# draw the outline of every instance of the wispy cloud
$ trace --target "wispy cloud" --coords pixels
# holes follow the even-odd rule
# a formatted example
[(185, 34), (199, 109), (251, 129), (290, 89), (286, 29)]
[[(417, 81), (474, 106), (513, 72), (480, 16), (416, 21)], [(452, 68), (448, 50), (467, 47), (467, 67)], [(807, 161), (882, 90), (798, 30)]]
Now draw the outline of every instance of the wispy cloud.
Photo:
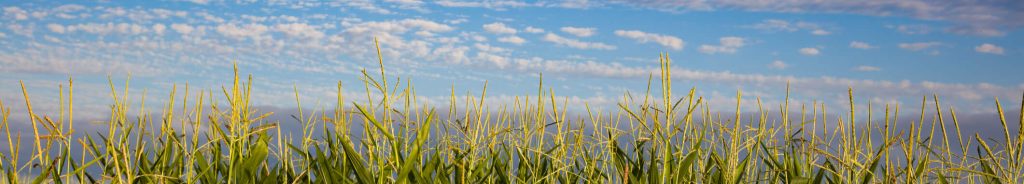
[(179, 33), (180, 34), (186, 35), (191, 33), (195, 28), (187, 24), (173, 23), (175, 24), (171, 24), (171, 29)]
[(507, 26), (503, 23), (499, 22), (494, 22), (496, 23), (492, 23), (483, 25), (483, 29), (488, 32), (496, 34), (516, 34), (517, 30), (513, 28)]
[[(962, 83), (946, 83), (930, 81), (912, 82), (908, 80), (869, 80), (826, 76), (816, 77), (798, 77), (781, 75), (743, 74), (724, 71), (706, 71), (683, 68), (671, 68), (673, 79), (701, 81), (721, 82), (737, 84), (755, 84), (759, 86), (784, 86), (788, 83), (806, 89), (805, 93), (820, 94), (829, 91), (845, 91), (848, 86), (859, 90), (861, 94), (878, 95), (892, 97), (910, 97), (922, 94), (937, 93), (960, 99), (977, 100), (985, 96), (1002, 96), (1015, 95), (1017, 89), (985, 83), (968, 84)], [(658, 75), (658, 68), (646, 67), (625, 66), (621, 64), (589, 61), (581, 62), (558, 60), (551, 60), (540, 58), (503, 58), (509, 63), (501, 67), (522, 71), (568, 74), (618, 78), (640, 78), (645, 77), (649, 74)], [(854, 67), (854, 70), (870, 72), (882, 70), (875, 66), (865, 66)], [(775, 60), (768, 67), (779, 68), (789, 67), (783, 61)]]
[(167, 28), (164, 24), (161, 24), (157, 23), (159, 24), (154, 24), (152, 27), (152, 29), (155, 33), (159, 35), (163, 35), (165, 32)]
[(350, 0), (348, 1), (344, 1), (343, 3), (348, 6), (353, 7), (370, 12), (374, 13), (383, 14), (390, 14), (393, 12), (391, 11), (381, 7), (377, 6), (374, 1), (366, 0)]
[(12, 32), (17, 35), (20, 35), (28, 37), (33, 37), (34, 33), (35, 27), (34, 25), (11, 24), (5, 26), (6, 28)]
[(991, 54), (1002, 55), (1004, 54), (1004, 50), (1003, 48), (993, 44), (987, 43), (985, 43), (975, 47), (974, 49), (976, 52), (983, 53)]
[(923, 50), (934, 47), (944, 45), (944, 43), (940, 42), (933, 41), (929, 42), (922, 42), (906, 43), (902, 43), (898, 44), (898, 47), (904, 49), (914, 51), (918, 51)]
[(261, 24), (250, 23), (250, 24), (241, 25), (231, 24), (226, 24), (218, 25), (215, 29), (217, 32), (225, 36), (237, 39), (244, 39), (249, 38), (255, 40), (264, 39), (269, 38), (264, 35), (269, 29), (269, 27)]
[(530, 26), (529, 26), (524, 29), (524, 32), (531, 33), (543, 33), (546, 31), (543, 29)]
[(22, 9), (18, 7), (11, 6), (9, 7), (4, 7), (3, 10), (5, 19), (6, 18), (11, 18), (15, 20), (25, 20), (29, 18), (28, 13), (27, 11)]
[(526, 40), (520, 37), (516, 36), (508, 36), (506, 37), (497, 38), (499, 42), (509, 43), (513, 44), (520, 45), (526, 42)]
[(868, 43), (857, 41), (852, 41), (851, 43), (850, 41), (849, 47), (859, 49), (873, 49), (878, 47), (876, 46), (874, 46)]
[(740, 37), (735, 37), (729, 36), (731, 37), (723, 37), (719, 39), (719, 45), (701, 45), (698, 50), (702, 53), (709, 54), (714, 54), (718, 53), (729, 54), (736, 53), (739, 48), (745, 46), (745, 39)]
[(930, 33), (932, 29), (931, 26), (918, 24), (914, 24), (912, 25), (889, 25), (885, 27), (887, 27), (895, 30), (900, 33), (911, 35), (915, 35), (926, 34)]
[(773, 32), (792, 32), (804, 30), (813, 35), (823, 36), (832, 34), (831, 32), (814, 23), (805, 22), (801, 21), (793, 22), (777, 19), (766, 19), (761, 22), (746, 26), (745, 27), (764, 31)]
[[(150, 31), (148, 26), (132, 23), (113, 23), (109, 22), (107, 23), (86, 23), (71, 25), (66, 26), (67, 32), (74, 32), (79, 31), (88, 33), (104, 35), (111, 34), (142, 34)], [(267, 27), (263, 26), (261, 30), (265, 31)]]
[(831, 35), (831, 32), (823, 30), (813, 30), (815, 31), (811, 31), (811, 35), (823, 36), (827, 35)]
[(781, 69), (786, 69), (788, 66), (789, 65), (780, 60), (773, 60), (768, 66), (769, 68), (783, 70)]
[(56, 33), (61, 34), (65, 33), (65, 28), (63, 25), (51, 23), (52, 24), (48, 24), (47, 27), (50, 31)]
[(429, 10), (425, 7), (423, 7), (427, 4), (423, 1), (419, 0), (384, 0), (384, 2), (392, 3), (394, 8), (413, 10), (421, 12), (429, 12)]
[(487, 44), (477, 43), (473, 45), (476, 49), (482, 52), (495, 53), (508, 53), (512, 51), (510, 49), (494, 46)]
[(131, 73), (142, 76), (149, 76), (174, 73), (177, 69), (167, 68), (159, 68), (145, 64), (132, 62), (128, 60), (110, 59), (103, 56), (76, 56), (69, 53), (57, 52), (46, 53), (38, 52), (24, 52), (22, 53), (12, 53), (0, 54), (0, 64), (10, 67), (0, 68), (0, 71), (15, 73), (35, 73), (58, 74), (95, 74), (118, 73)]
[[(755, 1), (672, 1), (668, 2), (654, 1), (635, 1), (615, 0), (606, 2), (600, 1), (578, 1), (568, 4), (572, 6), (562, 6), (568, 3), (555, 3), (539, 2), (529, 3), (521, 1), (503, 0), (478, 2), (443, 0), (434, 3), (447, 7), (468, 7), (487, 8), (497, 10), (506, 10), (510, 8), (537, 7), (584, 8), (619, 5), (671, 12), (694, 11), (714, 11), (719, 9), (740, 10), (762, 12), (801, 13), (846, 13), (884, 17), (896, 16), (913, 18), (923, 20), (934, 20), (950, 22), (952, 26), (944, 30), (951, 33), (984, 36), (1005, 36), (1008, 29), (1017, 29), (1024, 25), (1024, 12), (1016, 11), (1016, 8), (1023, 6), (1021, 2), (1013, 1), (957, 1), (945, 2), (922, 0), (896, 1), (873, 0), (863, 1), (809, 1), (777, 0)], [(928, 32), (907, 25), (901, 32), (919, 34)], [(808, 32), (817, 35), (828, 35), (831, 31), (824, 29), (808, 29)], [(774, 26), (784, 25), (777, 21), (771, 21)], [(792, 28), (782, 28), (787, 31)], [(790, 24), (784, 26), (797, 26)]]
[(445, 0), (435, 1), (434, 3), (441, 6), (448, 7), (474, 8), (486, 8), (501, 11), (506, 10), (509, 8), (514, 8), (535, 6), (537, 5), (520, 1), (510, 0), (506, 0), (480, 1), (467, 1)]
[(819, 55), (820, 53), (819, 49), (817, 48), (808, 47), (806, 48), (802, 48), (798, 50), (800, 54), (804, 55), (811, 56)]
[(1014, 29), (1024, 26), (1024, 12), (1018, 11), (1019, 7), (1024, 6), (1024, 2), (1014, 1), (940, 1), (918, 0), (896, 1), (875, 0), (859, 1), (822, 1), (767, 0), (763, 1), (674, 1), (670, 2), (652, 1), (614, 1), (620, 4), (651, 9), (674, 12), (690, 10), (695, 11), (706, 11), (718, 9), (735, 9), (751, 11), (773, 12), (848, 13), (876, 16), (900, 16), (926, 20), (937, 20), (950, 22), (954, 25), (946, 30), (952, 33), (985, 36), (1004, 36), (1006, 33), (1005, 29)]
[(862, 66), (855, 67), (854, 70), (856, 71), (869, 72), (873, 72), (880, 71), (881, 69), (881, 68), (873, 66), (861, 65)]
[(305, 39), (320, 39), (325, 37), (325, 33), (324, 33), (314, 26), (308, 24), (302, 23), (290, 23), (286, 24), (278, 24), (274, 26), (274, 30), (282, 33), (289, 37)]
[(573, 48), (582, 49), (607, 50), (613, 50), (617, 48), (617, 47), (603, 43), (597, 42), (586, 42), (568, 38), (562, 37), (553, 33), (549, 33), (544, 36), (543, 40), (549, 42)]
[(579, 37), (588, 37), (592, 36), (596, 34), (596, 28), (588, 27), (574, 27), (568, 26), (570, 27), (562, 27), (560, 30), (563, 32)]
[(400, 20), (382, 21), (370, 22), (366, 22), (350, 26), (344, 30), (347, 32), (362, 33), (386, 32), (389, 33), (404, 33), (415, 29), (416, 30), (433, 33), (434, 32), (446, 32), (454, 30), (455, 28), (449, 25), (425, 19), (404, 19)]
[(649, 33), (637, 30), (617, 30), (613, 33), (618, 36), (631, 39), (637, 42), (642, 43), (653, 42), (666, 47), (676, 50), (682, 50), (686, 43), (681, 39), (677, 37), (673, 36), (651, 33)]

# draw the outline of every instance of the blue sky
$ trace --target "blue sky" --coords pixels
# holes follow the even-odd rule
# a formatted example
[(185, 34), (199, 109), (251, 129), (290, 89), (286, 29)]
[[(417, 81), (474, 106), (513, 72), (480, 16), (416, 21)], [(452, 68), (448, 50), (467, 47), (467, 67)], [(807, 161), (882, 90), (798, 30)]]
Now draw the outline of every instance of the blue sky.
[(243, 73), (254, 73), (257, 105), (294, 107), (292, 87), (298, 87), (306, 103), (332, 99), (336, 81), (344, 82), (348, 96), (359, 96), (362, 87), (356, 76), (360, 69), (377, 70), (372, 38), (380, 39), (386, 66), (393, 77), (412, 78), (419, 94), (430, 103), (442, 105), (454, 84), (457, 94), (478, 94), (485, 80), (489, 82), (488, 94), (495, 104), (510, 101), (514, 96), (535, 94), (539, 72), (544, 74), (545, 82), (562, 100), (611, 109), (625, 91), (642, 92), (648, 75), (656, 72), (658, 54), (664, 52), (672, 56), (676, 95), (695, 87), (721, 109), (730, 109), (737, 89), (743, 90), (747, 101), (760, 96), (767, 105), (781, 102), (787, 81), (792, 83), (795, 103), (826, 102), (837, 108), (845, 106), (846, 87), (855, 87), (858, 99), (879, 104), (919, 104), (921, 95), (939, 94), (947, 104), (954, 105), (966, 112), (994, 112), (993, 96), (1015, 105), (1024, 90), (1021, 28), (1024, 24), (1024, 3), (1013, 1), (813, 1), (785, 0), (737, 1), (434, 1), (402, 0), (374, 1), (195, 1), (3, 1), (0, 25), (0, 87), (0, 99), (7, 105), (22, 101), (18, 80), (24, 80), (40, 110), (55, 109), (57, 86), (72, 74), (76, 80), (76, 101), (84, 111), (106, 112), (103, 107), (111, 103), (106, 77), (111, 76), (119, 85), (131, 73), (131, 91), (139, 97), (145, 89), (148, 102), (161, 102), (173, 84), (189, 84), (194, 89), (216, 89), (230, 81), (232, 63), (237, 61)]

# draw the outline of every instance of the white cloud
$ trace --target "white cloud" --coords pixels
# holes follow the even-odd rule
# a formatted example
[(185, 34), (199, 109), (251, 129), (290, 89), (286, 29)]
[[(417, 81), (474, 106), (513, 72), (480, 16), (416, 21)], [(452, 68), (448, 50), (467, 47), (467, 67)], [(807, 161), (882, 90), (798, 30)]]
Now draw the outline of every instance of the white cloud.
[(487, 37), (476, 34), (472, 34), (474, 35), (466, 35), (466, 36), (475, 41), (480, 42), (485, 42), (489, 39)]
[(412, 27), (415, 27), (425, 31), (436, 32), (446, 32), (454, 30), (454, 28), (448, 25), (427, 20), (423, 19), (406, 19), (399, 22), (401, 24)]
[(142, 34), (148, 32), (149, 28), (145, 26), (139, 24), (129, 23), (115, 23), (109, 22), (104, 24), (102, 23), (88, 23), (72, 25), (65, 26), (67, 32), (71, 32), (80, 31), (88, 33), (104, 35), (111, 34)]
[(124, 16), (128, 14), (128, 12), (125, 8), (121, 7), (103, 7), (99, 8), (101, 9), (103, 13), (99, 15), (100, 18), (105, 19), (120, 17)]
[(864, 42), (856, 41), (852, 41), (849, 45), (849, 47), (859, 49), (870, 49), (877, 48), (877, 47)]
[(193, 3), (203, 5), (209, 4), (210, 0), (182, 0), (184, 1)]
[(698, 48), (699, 52), (707, 54), (714, 54), (718, 53), (731, 54), (737, 52), (737, 50), (745, 45), (745, 39), (738, 37), (723, 37), (719, 39), (720, 45), (701, 45), (699, 49)]
[(862, 65), (855, 68), (853, 69), (857, 71), (867, 72), (871, 72), (880, 71), (881, 69), (881, 68), (873, 66)]
[(553, 33), (548, 33), (542, 40), (573, 48), (582, 49), (608, 50), (613, 50), (617, 47), (608, 44), (596, 42), (586, 42), (562, 37)]
[(231, 24), (223, 24), (216, 26), (215, 30), (222, 35), (233, 38), (237, 39), (241, 39), (250, 38), (256, 40), (264, 38), (265, 34), (269, 29), (269, 27), (261, 24), (250, 23), (250, 24), (241, 25)]
[(573, 27), (569, 26), (571, 27), (562, 27), (560, 30), (563, 32), (579, 37), (588, 37), (592, 36), (596, 34), (596, 28), (586, 27)]
[(64, 26), (59, 24), (55, 24), (51, 23), (52, 24), (48, 24), (47, 27), (50, 31), (56, 33), (61, 34), (65, 33), (65, 29), (66, 30)]
[(59, 18), (66, 19), (73, 19), (78, 18), (78, 15), (76, 15), (65, 13), (57, 13), (55, 16)]
[(480, 1), (466, 1), (444, 0), (436, 1), (434, 3), (441, 6), (448, 7), (478, 8), (484, 8), (496, 10), (501, 11), (506, 10), (509, 8), (516, 8), (523, 7), (536, 6), (537, 5), (524, 2), (513, 0), (502, 0)]
[(58, 38), (48, 35), (43, 36), (44, 40), (55, 43), (62, 43), (62, 40)]
[(164, 9), (156, 8), (158, 9), (151, 9), (147, 12), (143, 13), (134, 13), (137, 14), (142, 14), (148, 16), (147, 19), (167, 19), (172, 17), (177, 17), (184, 18), (187, 16), (188, 12), (184, 11), (175, 11)]
[(943, 45), (944, 44), (940, 42), (936, 42), (932, 41), (934, 42), (925, 42), (905, 43), (901, 43), (897, 46), (903, 49), (914, 51), (918, 51), (926, 49), (937, 46)]
[(822, 35), (827, 35), (831, 34), (831, 32), (821, 29), (816, 29), (812, 31), (811, 34), (815, 35), (824, 36)]
[(313, 45), (320, 50), (335, 50), (364, 59), (376, 58), (376, 54), (366, 54), (374, 52), (371, 47), (351, 47), (347, 45), (364, 45), (372, 42), (375, 37), (381, 44), (381, 52), (389, 58), (394, 58), (394, 62), (402, 63), (411, 67), (416, 67), (424, 64), (415, 61), (427, 60), (444, 62), (450, 64), (466, 63), (470, 61), (466, 55), (469, 48), (464, 45), (464, 40), (475, 40), (481, 36), (471, 32), (462, 32), (453, 38), (443, 34), (435, 34), (453, 31), (454, 27), (445, 24), (423, 19), (406, 19), (382, 21), (370, 21), (366, 22), (356, 19), (351, 19), (342, 22), (342, 30), (340, 34), (331, 35), (332, 42), (322, 45)]
[(886, 17), (908, 17), (921, 20), (949, 22), (953, 26), (946, 30), (951, 33), (985, 36), (1002, 36), (1006, 34), (1005, 30), (1019, 28), (1024, 26), (1024, 13), (1020, 12), (1020, 3), (1008, 3), (1004, 1), (948, 1), (914, 0), (891, 1), (879, 0), (847, 1), (762, 0), (756, 1), (741, 1), (737, 0), (713, 1), (688, 0), (684, 1), (627, 1), (621, 0), (614, 3), (644, 8), (671, 12), (694, 11), (707, 11), (720, 9), (727, 10), (788, 13), (844, 13)]
[(32, 37), (35, 29), (34, 24), (29, 24), (31, 25), (26, 26), (19, 24), (10, 24), (5, 27), (10, 30), (15, 34), (30, 37)]
[(769, 68), (776, 69), (785, 69), (789, 66), (786, 63), (780, 60), (775, 60), (770, 64), (768, 66)]
[(445, 20), (445, 23), (452, 24), (459, 24), (464, 23), (470, 21), (466, 18), (456, 18), (458, 19)]
[(49, 13), (45, 11), (33, 11), (35, 12), (31, 12), (31, 16), (38, 19), (42, 19), (46, 17)]
[(67, 5), (62, 5), (57, 7), (53, 9), (56, 12), (62, 12), (67, 13), (79, 11), (87, 9), (86, 8), (86, 7), (81, 5), (73, 4), (65, 4)]
[(958, 34), (969, 35), (983, 36), (990, 37), (994, 37), (1005, 36), (1006, 32), (996, 27), (998, 26), (960, 26), (958, 27), (953, 27), (945, 29), (945, 31)]
[(1004, 54), (1004, 48), (1000, 47), (993, 44), (985, 43), (975, 47), (975, 51), (980, 53), (995, 54), (1000, 55)]
[(927, 25), (916, 24), (914, 25), (898, 25), (892, 26), (894, 25), (885, 26), (888, 28), (894, 29), (898, 32), (902, 33), (903, 34), (914, 35), (923, 34), (927, 34), (931, 31), (931, 27)]
[(448, 25), (428, 20), (420, 19), (402, 19), (404, 20), (399, 20), (375, 22), (366, 22), (358, 24), (349, 25), (344, 31), (357, 34), (374, 33), (376, 32), (381, 33), (404, 33), (416, 29), (428, 32), (446, 32), (454, 30), (455, 28)]
[(822, 36), (831, 34), (831, 32), (814, 23), (805, 22), (801, 21), (796, 22), (792, 22), (784, 20), (774, 19), (766, 19), (761, 22), (751, 25), (745, 27), (747, 27), (764, 31), (775, 32), (793, 32), (803, 30), (808, 31), (810, 34), (815, 35)]
[(162, 35), (165, 31), (167, 27), (165, 25), (161, 24), (156, 24), (152, 26), (152, 30), (153, 29), (155, 33)]
[[(983, 96), (1003, 96), (1016, 94), (1015, 90), (1007, 87), (983, 83), (973, 84), (946, 83), (926, 81), (914, 82), (907, 80), (896, 81), (884, 80), (872, 80), (832, 77), (828, 76), (816, 77), (798, 77), (782, 75), (747, 74), (724, 71), (703, 71), (675, 67), (671, 69), (673, 79), (692, 81), (705, 81), (744, 84), (754, 84), (760, 86), (784, 86), (788, 83), (811, 91), (803, 93), (821, 94), (833, 91), (845, 91), (849, 86), (858, 89), (859, 93), (878, 94), (894, 97), (913, 97), (921, 94), (942, 93), (963, 99), (976, 100)], [(651, 74), (658, 75), (658, 67), (628, 66), (613, 62), (550, 60), (538, 57), (526, 58), (516, 58), (500, 57), (481, 58), (492, 60), (487, 62), (491, 67), (533, 72), (556, 73), (571, 75), (582, 75), (600, 77), (627, 78), (644, 78)], [(862, 67), (864, 71), (880, 71), (877, 67), (868, 66), (854, 68), (855, 70)], [(770, 67), (776, 63), (786, 64), (780, 61), (773, 63)]]
[(799, 53), (805, 55), (812, 56), (819, 55), (820, 53), (819, 49), (815, 48), (801, 48), (800, 50), (799, 48)]
[(195, 13), (196, 16), (203, 18), (203, 20), (204, 20), (217, 23), (222, 23), (226, 21), (222, 18), (218, 17), (206, 12), (198, 12), (200, 13)]
[(768, 20), (763, 20), (762, 22), (749, 26), (750, 27), (756, 29), (767, 31), (784, 31), (791, 32), (796, 31), (799, 29), (790, 24), (790, 22), (782, 20), (776, 19), (766, 19)]
[(516, 34), (517, 30), (513, 28), (507, 26), (503, 23), (499, 22), (494, 22), (496, 23), (492, 23), (483, 25), (484, 30), (491, 33), (498, 34)]
[(508, 58), (486, 52), (478, 52), (477, 55), (477, 59), (487, 62), (499, 69), (504, 69), (511, 64)]
[(546, 31), (543, 29), (530, 26), (529, 26), (524, 29), (524, 32), (531, 33), (543, 33)]
[(561, 0), (563, 1), (550, 2), (544, 5), (546, 7), (554, 7), (572, 9), (587, 9), (595, 7), (600, 7), (604, 5), (604, 1), (582, 0)]
[(274, 26), (274, 30), (283, 33), (288, 37), (306, 39), (322, 39), (326, 34), (319, 30), (315, 27), (304, 23), (289, 23), (287, 24), (278, 24)]
[(632, 39), (640, 43), (654, 42), (658, 44), (663, 46), (668, 47), (674, 50), (680, 50), (684, 48), (685, 44), (683, 40), (679, 38), (674, 36), (664, 35), (652, 33), (648, 33), (637, 30), (617, 30), (613, 33), (618, 36)]
[(452, 63), (461, 63), (468, 60), (466, 54), (471, 48), (464, 46), (444, 45), (434, 49), (432, 54), (436, 55), (436, 58), (442, 60)]
[(171, 24), (171, 29), (179, 33), (180, 34), (186, 35), (191, 33), (195, 28), (192, 26), (185, 24), (173, 23), (175, 24)]
[(376, 6), (374, 1), (366, 0), (347, 0), (349, 1), (344, 1), (346, 6), (355, 7), (362, 10), (374, 13), (383, 14), (391, 14), (392, 12), (386, 9)]
[(12, 6), (10, 7), (4, 7), (3, 9), (5, 18), (6, 17), (10, 17), (15, 19), (13, 20), (24, 20), (28, 18), (28, 12), (18, 7), (14, 7)]
[(397, 8), (401, 9), (405, 9), (414, 10), (422, 12), (430, 12), (424, 7), (423, 7), (426, 3), (421, 0), (384, 0), (384, 2), (387, 2), (397, 4)]
[(520, 45), (526, 42), (526, 40), (520, 37), (516, 36), (508, 36), (506, 37), (497, 38), (499, 42), (510, 43), (518, 45)]
[[(114, 59), (103, 56), (73, 56), (54, 50), (55, 51), (42, 53), (36, 52), (14, 53), (6, 53), (0, 54), (0, 65), (5, 66), (16, 66), (0, 68), (0, 71), (7, 72), (51, 73), (55, 74), (84, 73), (88, 74), (111, 73), (137, 73), (146, 76), (164, 73), (176, 69), (168, 68), (155, 68), (148, 64), (144, 64), (140, 62), (128, 62), (121, 59)], [(61, 41), (52, 37), (43, 39), (50, 41)], [(76, 89), (78, 85), (76, 82)]]
[(422, 37), (433, 37), (437, 35), (432, 32), (426, 31), (416, 31), (415, 34)]
[(85, 6), (74, 4), (68, 4), (66, 5), (62, 5), (52, 9), (52, 13), (54, 13), (56, 17), (64, 19), (71, 19), (88, 16), (88, 14), (73, 14), (79, 11), (85, 10), (86, 8)]
[(488, 44), (476, 43), (473, 47), (480, 51), (484, 52), (493, 53), (508, 53), (512, 51), (510, 49), (494, 46), (492, 46)]

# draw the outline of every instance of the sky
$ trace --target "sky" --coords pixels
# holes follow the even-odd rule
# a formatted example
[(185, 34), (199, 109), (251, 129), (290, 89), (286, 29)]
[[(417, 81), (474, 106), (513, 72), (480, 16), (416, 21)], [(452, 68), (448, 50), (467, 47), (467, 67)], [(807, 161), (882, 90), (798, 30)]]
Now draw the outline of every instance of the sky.
[[(108, 76), (120, 90), (128, 76), (131, 97), (146, 97), (147, 104), (162, 104), (176, 84), (180, 95), (186, 82), (194, 95), (197, 89), (217, 90), (232, 81), (232, 65), (236, 62), (242, 74), (253, 74), (255, 106), (295, 107), (296, 88), (305, 107), (330, 107), (339, 81), (345, 86), (344, 94), (357, 101), (364, 95), (359, 70), (378, 71), (378, 62), (373, 40), (379, 39), (385, 67), (390, 76), (410, 79), (425, 102), (442, 106), (453, 88), (458, 95), (479, 95), (486, 80), (489, 103), (508, 103), (516, 96), (535, 95), (541, 73), (546, 87), (554, 90), (558, 98), (580, 107), (584, 104), (611, 111), (625, 92), (644, 93), (649, 75), (657, 75), (659, 53), (667, 53), (673, 61), (671, 69), (675, 94), (683, 95), (692, 87), (718, 109), (733, 109), (737, 89), (742, 91), (745, 102), (760, 99), (771, 108), (783, 100), (787, 83), (791, 84), (793, 103), (825, 102), (834, 109), (847, 107), (847, 87), (853, 87), (858, 103), (918, 106), (922, 97), (937, 94), (945, 105), (957, 106), (957, 112), (993, 113), (995, 97), (1011, 108), (1020, 102), (1024, 86), (1024, 41), (1020, 29), (1024, 24), (1024, 2), (1007, 0), (978, 1), (884, 0), (832, 1), (791, 0), (723, 1), (686, 0), (590, 1), (450, 1), (389, 0), (381, 1), (234, 1), (196, 0), (188, 1), (0, 1), (0, 100), (19, 114), (24, 104), (19, 81), (23, 81), (37, 111), (55, 111), (60, 87), (70, 76), (75, 79), (76, 117), (102, 118), (112, 101)], [(743, 109), (753, 110), (755, 103), (745, 103)]]

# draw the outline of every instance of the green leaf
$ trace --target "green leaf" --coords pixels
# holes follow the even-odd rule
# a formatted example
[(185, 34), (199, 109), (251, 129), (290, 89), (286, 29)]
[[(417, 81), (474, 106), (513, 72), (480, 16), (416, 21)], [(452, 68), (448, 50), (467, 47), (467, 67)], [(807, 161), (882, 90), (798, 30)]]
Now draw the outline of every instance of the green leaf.
[(363, 162), (362, 158), (358, 152), (354, 150), (351, 143), (347, 137), (342, 137), (342, 147), (348, 159), (348, 162), (356, 174), (357, 178), (360, 183), (375, 183), (378, 181), (370, 175), (370, 172)]

